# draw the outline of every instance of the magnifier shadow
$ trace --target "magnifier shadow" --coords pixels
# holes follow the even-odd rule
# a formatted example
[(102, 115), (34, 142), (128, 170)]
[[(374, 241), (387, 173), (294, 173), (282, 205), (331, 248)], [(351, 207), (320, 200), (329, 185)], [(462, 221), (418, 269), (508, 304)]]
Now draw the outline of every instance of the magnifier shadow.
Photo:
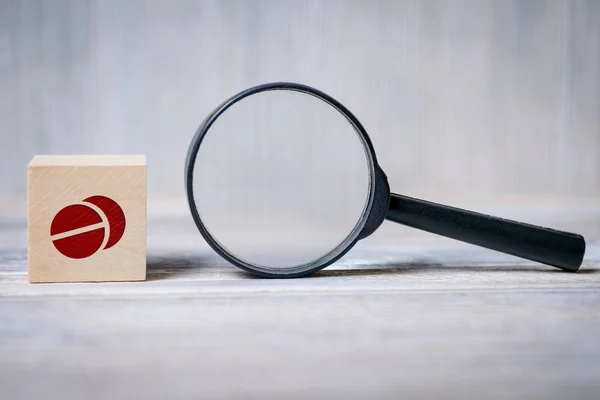
[(363, 266), (354, 264), (352, 268), (344, 269), (336, 268), (334, 264), (333, 268), (321, 270), (309, 276), (317, 278), (322, 277), (339, 277), (362, 276), (370, 276), (395, 275), (409, 273), (413, 271), (444, 267), (440, 264), (427, 262), (416, 262), (388, 262), (379, 264), (375, 266), (371, 264), (366, 264)]
[[(446, 273), (471, 273), (475, 274), (480, 273), (505, 273), (503, 272), (518, 273), (559, 274), (573, 274), (573, 272), (561, 270), (545, 268), (544, 266), (508, 265), (491, 265), (479, 266), (471, 265), (467, 266), (461, 265), (445, 265), (437, 263), (417, 263), (412, 262), (408, 263), (386, 263), (376, 268), (370, 267), (361, 268), (360, 266), (349, 269), (325, 269), (308, 276), (317, 278), (322, 277), (339, 277), (362, 276), (393, 275), (407, 273), (416, 273), (420, 271), (435, 270)], [(600, 273), (600, 269), (587, 269), (583, 268), (576, 273), (579, 274), (591, 274)]]
[[(445, 273), (502, 273), (506, 272), (517, 273), (560, 274), (573, 274), (570, 272), (539, 265), (492, 264), (478, 265), (454, 265), (443, 264), (433, 260), (396, 260), (390, 260), (375, 264), (367, 262), (362, 265), (354, 261), (351, 266), (335, 265), (309, 275), (305, 279), (329, 278), (334, 277), (366, 277), (395, 275), (437, 271)], [(239, 269), (227, 263), (216, 255), (208, 254), (184, 256), (149, 256), (147, 263), (147, 281), (153, 281), (175, 279), (185, 276), (201, 274), (209, 269), (213, 272), (226, 272), (242, 279), (266, 279)], [(600, 268), (588, 268), (584, 266), (576, 274), (591, 274), (600, 273)]]

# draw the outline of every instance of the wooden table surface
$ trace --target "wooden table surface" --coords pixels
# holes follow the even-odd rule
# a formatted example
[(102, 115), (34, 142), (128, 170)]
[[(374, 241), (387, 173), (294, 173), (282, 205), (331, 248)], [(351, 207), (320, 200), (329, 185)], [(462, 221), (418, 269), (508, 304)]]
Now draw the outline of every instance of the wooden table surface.
[(337, 264), (309, 278), (289, 280), (257, 279), (225, 263), (205, 245), (187, 219), (165, 219), (149, 223), (148, 250), (148, 281), (133, 283), (61, 284), (27, 284), (25, 224), (17, 219), (0, 221), (0, 398), (101, 399), (175, 399), (390, 398), (554, 398), (600, 399), (600, 248), (596, 219), (582, 228), (589, 237), (587, 255), (579, 273), (567, 273), (545, 266), (423, 234), (391, 237), (392, 224), (359, 245)]

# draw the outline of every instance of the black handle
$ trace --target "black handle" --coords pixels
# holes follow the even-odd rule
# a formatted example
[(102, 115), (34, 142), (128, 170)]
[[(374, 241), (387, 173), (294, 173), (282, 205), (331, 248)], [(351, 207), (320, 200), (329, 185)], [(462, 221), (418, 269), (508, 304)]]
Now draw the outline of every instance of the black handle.
[(550, 265), (569, 271), (577, 271), (582, 262), (585, 251), (585, 240), (581, 235), (559, 231), (491, 216), (396, 194), (391, 194), (390, 205), (386, 219), (419, 229), (472, 244)]

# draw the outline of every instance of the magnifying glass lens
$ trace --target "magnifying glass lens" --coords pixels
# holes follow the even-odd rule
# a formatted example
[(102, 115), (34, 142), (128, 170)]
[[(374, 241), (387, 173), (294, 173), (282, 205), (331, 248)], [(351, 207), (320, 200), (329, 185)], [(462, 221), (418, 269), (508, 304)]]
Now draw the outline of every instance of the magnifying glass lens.
[(373, 162), (362, 138), (342, 113), (325, 101), (305, 93), (289, 90), (274, 90), (256, 93), (237, 101), (216, 118), (201, 140), (193, 169), (193, 195), (198, 214), (206, 232), (225, 254), (260, 271), (302, 269), (331, 257), (357, 238), (368, 210), (372, 186)]

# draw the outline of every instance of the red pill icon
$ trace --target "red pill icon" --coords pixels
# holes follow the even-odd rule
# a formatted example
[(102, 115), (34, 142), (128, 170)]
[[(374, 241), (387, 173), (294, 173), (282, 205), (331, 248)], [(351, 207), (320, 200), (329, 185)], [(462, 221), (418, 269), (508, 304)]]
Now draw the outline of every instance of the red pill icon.
[(106, 250), (117, 244), (124, 234), (126, 222), (123, 210), (115, 201), (107, 197), (98, 195), (87, 198), (80, 203), (67, 206), (58, 212), (51, 223), (50, 233), (53, 244), (60, 253), (67, 257), (75, 259), (83, 259), (91, 256), (100, 250)]

